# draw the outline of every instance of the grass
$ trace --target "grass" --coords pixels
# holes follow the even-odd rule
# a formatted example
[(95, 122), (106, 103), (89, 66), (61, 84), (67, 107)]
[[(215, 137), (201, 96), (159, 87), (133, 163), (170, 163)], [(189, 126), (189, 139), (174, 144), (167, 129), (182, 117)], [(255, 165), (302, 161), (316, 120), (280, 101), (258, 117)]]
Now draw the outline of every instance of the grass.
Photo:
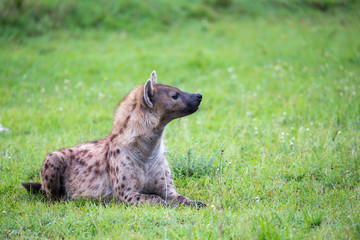
[[(0, 238), (115, 238), (138, 239), (297, 239), (301, 238), (334, 239), (360, 239), (360, 162), (359, 157), (360, 131), (360, 49), (359, 16), (357, 10), (341, 9), (328, 13), (309, 11), (288, 14), (257, 16), (218, 15), (216, 20), (192, 20), (158, 31), (154, 29), (145, 34), (129, 31), (113, 31), (106, 28), (60, 29), (34, 37), (0, 38), (0, 107), (0, 124), (10, 129), (10, 133), (0, 133)], [(185, 91), (202, 93), (204, 98), (200, 111), (191, 116), (170, 123), (166, 131), (166, 140), (169, 161), (173, 170), (178, 191), (190, 198), (207, 202), (208, 208), (199, 210), (184, 208), (162, 208), (155, 206), (131, 207), (111, 203), (105, 204), (82, 199), (70, 202), (50, 203), (41, 197), (27, 194), (20, 184), (24, 181), (40, 181), (39, 172), (44, 157), (51, 151), (104, 137), (109, 133), (115, 108), (124, 95), (136, 85), (144, 83), (153, 69), (157, 70), (159, 82), (176, 86)]]

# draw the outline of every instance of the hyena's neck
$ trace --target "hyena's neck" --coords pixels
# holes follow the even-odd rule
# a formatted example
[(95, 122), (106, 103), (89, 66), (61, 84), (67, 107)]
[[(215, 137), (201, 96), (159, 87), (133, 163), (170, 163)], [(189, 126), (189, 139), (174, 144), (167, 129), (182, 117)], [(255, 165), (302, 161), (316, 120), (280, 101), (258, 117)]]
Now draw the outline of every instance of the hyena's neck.
[(156, 112), (152, 112), (143, 105), (142, 100), (142, 88), (138, 87), (126, 96), (117, 109), (114, 117), (113, 126), (110, 136), (110, 142), (112, 146), (130, 149), (137, 149), (137, 153), (135, 157), (145, 161), (150, 156), (158, 155), (157, 152), (162, 151), (162, 136), (166, 124), (160, 124), (160, 119)]
[(163, 133), (163, 129), (158, 129), (151, 133), (133, 136), (131, 140), (129, 140), (126, 134), (121, 135), (111, 140), (111, 145), (118, 148), (122, 151), (126, 151), (129, 156), (134, 160), (145, 163), (146, 162), (156, 162), (163, 156), (164, 152), (163, 142), (162, 137)]

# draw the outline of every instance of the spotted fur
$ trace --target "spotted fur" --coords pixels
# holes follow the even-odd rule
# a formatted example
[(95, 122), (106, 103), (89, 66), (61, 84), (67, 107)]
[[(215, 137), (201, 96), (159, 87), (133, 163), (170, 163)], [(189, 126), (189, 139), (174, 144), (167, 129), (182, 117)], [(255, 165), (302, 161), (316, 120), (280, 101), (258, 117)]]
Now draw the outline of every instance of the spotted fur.
[(51, 153), (45, 158), (41, 171), (41, 189), (38, 183), (23, 183), (24, 187), (29, 190), (40, 191), (53, 199), (73, 199), (77, 197), (104, 198), (115, 198), (119, 203), (140, 204), (145, 203), (167, 205), (185, 205), (203, 207), (205, 203), (193, 201), (177, 193), (165, 154), (163, 140), (163, 133), (166, 126), (171, 120), (194, 113), (198, 108), (202, 99), (201, 94), (194, 94), (183, 92), (176, 88), (156, 83), (156, 72), (154, 71), (145, 85), (139, 86), (130, 92), (119, 105), (116, 111), (110, 135), (100, 140), (81, 144), (71, 148), (61, 149)]

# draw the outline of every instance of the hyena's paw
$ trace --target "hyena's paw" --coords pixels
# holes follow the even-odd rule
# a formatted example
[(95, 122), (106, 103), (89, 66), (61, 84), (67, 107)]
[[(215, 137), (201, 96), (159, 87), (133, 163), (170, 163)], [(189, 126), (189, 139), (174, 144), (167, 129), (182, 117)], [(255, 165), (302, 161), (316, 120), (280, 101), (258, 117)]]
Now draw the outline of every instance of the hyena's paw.
[(194, 201), (189, 205), (192, 207), (200, 209), (201, 208), (205, 208), (206, 206), (206, 204), (200, 201)]

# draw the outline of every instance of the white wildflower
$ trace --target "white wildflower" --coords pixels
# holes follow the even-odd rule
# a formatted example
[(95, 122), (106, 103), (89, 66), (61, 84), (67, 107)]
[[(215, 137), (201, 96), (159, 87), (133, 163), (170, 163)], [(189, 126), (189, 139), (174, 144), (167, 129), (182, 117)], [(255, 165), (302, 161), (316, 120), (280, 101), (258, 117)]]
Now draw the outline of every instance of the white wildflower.
[(0, 132), (10, 132), (10, 130), (9, 129), (2, 126), (2, 124), (0, 124)]

